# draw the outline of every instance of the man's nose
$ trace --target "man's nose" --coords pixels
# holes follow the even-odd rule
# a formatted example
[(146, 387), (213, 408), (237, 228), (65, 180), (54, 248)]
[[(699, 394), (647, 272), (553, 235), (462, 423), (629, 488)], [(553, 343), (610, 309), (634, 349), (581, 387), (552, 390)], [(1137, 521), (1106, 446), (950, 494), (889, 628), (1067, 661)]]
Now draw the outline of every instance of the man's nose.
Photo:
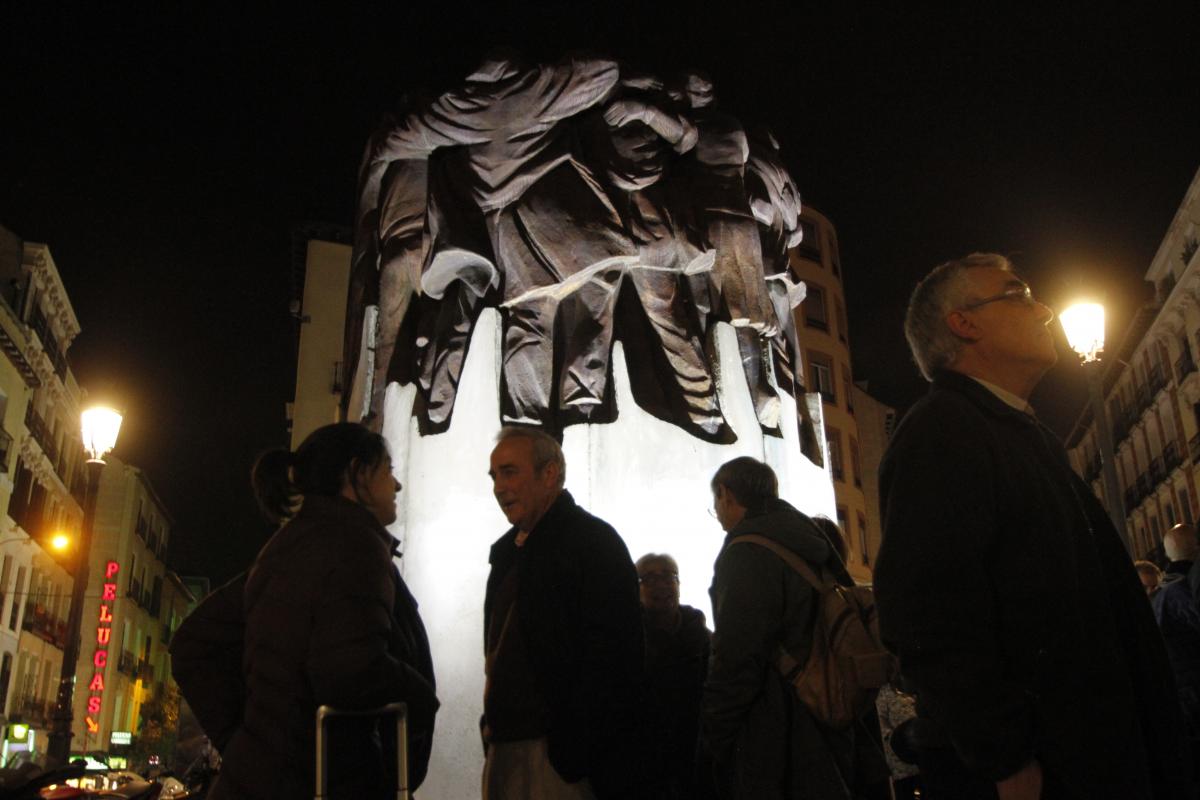
[(1037, 301), (1034, 302), (1038, 310), (1039, 319), (1041, 319), (1044, 324), (1048, 325), (1055, 317), (1055, 313), (1052, 308), (1045, 304)]

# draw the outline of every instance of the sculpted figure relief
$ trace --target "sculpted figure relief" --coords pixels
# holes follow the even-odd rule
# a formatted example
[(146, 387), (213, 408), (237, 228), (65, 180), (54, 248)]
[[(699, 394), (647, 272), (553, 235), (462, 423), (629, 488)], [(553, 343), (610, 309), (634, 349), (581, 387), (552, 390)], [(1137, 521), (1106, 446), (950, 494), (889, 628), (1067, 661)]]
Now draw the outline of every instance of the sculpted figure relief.
[(370, 138), (360, 172), (345, 363), (355, 368), (366, 305), (379, 307), (373, 373), (367, 377), (371, 416), (378, 418), (386, 383), (418, 384), (418, 421), (423, 434), (442, 431), (450, 424), (458, 383), (475, 321), (486, 306), (500, 308), (503, 330), (500, 407), (504, 423), (531, 424), (557, 431), (572, 423), (610, 421), (616, 415), (610, 378), (613, 339), (623, 340), (634, 398), (647, 411), (711, 442), (735, 439), (720, 410), (713, 371), (712, 325), (723, 320), (736, 326), (756, 411), (764, 430), (778, 432), (779, 406), (774, 387), (800, 397), (804, 380), (791, 312), (804, 293), (787, 271), (787, 248), (799, 242), (799, 196), (768, 133), (749, 137), (737, 119), (716, 110), (711, 82), (693, 72), (671, 84), (602, 58), (573, 57), (556, 64), (529, 66), (508, 55), (488, 57), (459, 87), (431, 101), (412, 100)]

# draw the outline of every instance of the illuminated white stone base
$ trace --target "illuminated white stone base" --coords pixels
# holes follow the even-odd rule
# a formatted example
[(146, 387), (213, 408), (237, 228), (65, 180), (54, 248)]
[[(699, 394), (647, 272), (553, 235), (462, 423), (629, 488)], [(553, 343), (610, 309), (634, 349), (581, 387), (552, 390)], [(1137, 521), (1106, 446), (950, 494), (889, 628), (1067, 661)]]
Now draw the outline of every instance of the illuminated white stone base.
[[(483, 662), (482, 610), (490, 544), (509, 527), (491, 495), (487, 463), (499, 425), (500, 318), (497, 310), (486, 309), (475, 328), (450, 429), (438, 436), (419, 437), (412, 414), (415, 387), (392, 384), (387, 390), (383, 430), (391, 448), (397, 477), (403, 485), (393, 532), (404, 541), (401, 568), (429, 631), (441, 703), (429, 776), (419, 794), (425, 800), (464, 800), (478, 796), (483, 757), (478, 724), (482, 712)], [(708, 481), (721, 463), (744, 454), (767, 461), (779, 475), (781, 495), (806, 513), (837, 518), (833, 487), (828, 471), (813, 464), (800, 453), (794, 400), (781, 395), (784, 439), (761, 436), (741, 367), (734, 330), (723, 323), (717, 328), (721, 406), (739, 441), (731, 445), (712, 445), (647, 414), (633, 402), (620, 342), (614, 350), (614, 375), (618, 418), (613, 424), (569, 427), (564, 436), (568, 489), (583, 507), (612, 524), (624, 538), (634, 559), (649, 551), (670, 553), (679, 563), (682, 602), (700, 608), (711, 618), (708, 588), (723, 533), (708, 511), (713, 503)]]

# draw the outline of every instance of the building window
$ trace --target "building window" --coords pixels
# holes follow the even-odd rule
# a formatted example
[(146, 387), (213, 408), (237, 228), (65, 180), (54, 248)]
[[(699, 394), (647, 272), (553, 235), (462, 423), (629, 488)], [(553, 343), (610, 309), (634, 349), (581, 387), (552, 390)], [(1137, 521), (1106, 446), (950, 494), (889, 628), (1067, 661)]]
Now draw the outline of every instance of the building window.
[(838, 335), (841, 342), (848, 343), (848, 323), (844, 301), (839, 297), (837, 301), (838, 314), (837, 325)]
[(835, 391), (832, 359), (824, 354), (810, 351), (809, 355), (810, 373), (810, 382), (811, 388), (819, 392), (825, 402), (836, 405), (836, 395)]
[(807, 282), (807, 292), (804, 300), (801, 305), (805, 318), (805, 325), (824, 331), (828, 331), (828, 317), (824, 290), (820, 287)]
[(862, 476), (858, 443), (854, 436), (849, 436), (849, 444), (852, 467), (855, 486), (861, 488), (862, 486)]
[(862, 566), (870, 566), (870, 560), (868, 552), (867, 529), (866, 519), (862, 513), (857, 514), (859, 527), (858, 531)]
[(1177, 493), (1183, 522), (1189, 525), (1193, 524), (1193, 515), (1187, 489), (1182, 487)]
[(847, 530), (848, 518), (847, 509), (843, 506), (836, 506), (837, 521), (839, 530), (843, 532)]
[(846, 407), (848, 412), (854, 414), (854, 408), (852, 386), (852, 379), (850, 369), (848, 365), (842, 364), (843, 386)]
[[(0, 705), (3, 705), (6, 701), (11, 680), (13, 657), (11, 653), (5, 652), (0, 663)], [(8, 709), (5, 707), (6, 714), (10, 717), (15, 709)]]
[(23, 598), (25, 590), (25, 567), (18, 567), (17, 574), (9, 621), (9, 625), (10, 630), (16, 631), (18, 625)]
[(1176, 521), (1175, 510), (1172, 503), (1168, 501), (1164, 506), (1164, 515), (1166, 518), (1166, 528), (1169, 529), (1174, 526)]
[[(838, 481), (844, 481), (844, 465), (842, 453), (841, 438), (840, 431), (832, 428), (827, 428), (826, 431), (830, 466), (834, 478)], [(845, 530), (844, 523), (842, 523), (844, 531)]]
[(802, 218), (799, 221), (799, 226), (802, 232), (802, 239), (796, 250), (801, 257), (819, 263), (821, 262), (821, 251), (817, 227), (809, 220)]

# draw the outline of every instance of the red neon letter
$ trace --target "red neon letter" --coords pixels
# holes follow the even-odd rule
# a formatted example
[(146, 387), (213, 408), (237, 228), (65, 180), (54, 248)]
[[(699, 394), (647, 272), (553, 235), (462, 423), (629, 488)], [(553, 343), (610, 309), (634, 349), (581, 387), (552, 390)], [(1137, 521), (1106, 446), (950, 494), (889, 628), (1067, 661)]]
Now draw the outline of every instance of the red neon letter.
[(117, 585), (114, 583), (103, 583), (102, 600), (116, 600), (116, 595)]
[(106, 579), (111, 579), (119, 570), (119, 564), (115, 561), (108, 561), (106, 565), (105, 575)]
[(109, 644), (111, 637), (111, 628), (103, 627), (97, 627), (97, 643), (102, 646), (106, 646)]
[(101, 696), (91, 696), (88, 701), (88, 714), (99, 714), (101, 703)]
[(101, 604), (99, 614), (99, 622), (112, 622), (112, 616), (108, 606), (104, 604)]
[(94, 655), (93, 663), (96, 668), (101, 669), (106, 668), (107, 658), (107, 652), (103, 650), (97, 650)]
[(89, 686), (89, 691), (96, 692), (102, 692), (104, 689), (104, 684), (102, 676), (100, 673), (95, 673), (93, 678)]

